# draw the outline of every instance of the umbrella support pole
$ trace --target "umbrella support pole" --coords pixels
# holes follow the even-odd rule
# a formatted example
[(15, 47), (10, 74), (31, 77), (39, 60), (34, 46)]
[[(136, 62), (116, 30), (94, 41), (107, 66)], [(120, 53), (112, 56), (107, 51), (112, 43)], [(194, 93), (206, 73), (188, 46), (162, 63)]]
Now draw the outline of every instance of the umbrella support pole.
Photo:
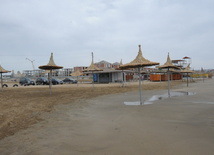
[(138, 68), (139, 78), (139, 85), (140, 99), (140, 105), (142, 105), (143, 104), (142, 91), (141, 76), (140, 75), (140, 68)]
[(2, 73), (1, 74), (1, 89), (3, 92), (3, 84)]
[(187, 74), (187, 88), (188, 86), (188, 72)]
[(49, 83), (50, 95), (52, 95), (52, 70), (50, 70), (49, 77)]
[(92, 83), (94, 89), (94, 74), (92, 70)]
[(170, 80), (169, 67), (168, 70), (168, 97), (170, 97)]

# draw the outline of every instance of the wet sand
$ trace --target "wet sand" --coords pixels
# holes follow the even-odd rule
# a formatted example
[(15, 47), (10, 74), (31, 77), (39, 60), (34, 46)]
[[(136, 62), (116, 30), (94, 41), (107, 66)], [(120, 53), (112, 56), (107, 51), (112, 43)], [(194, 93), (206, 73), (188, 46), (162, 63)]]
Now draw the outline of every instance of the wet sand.
[[(181, 87), (173, 88), (172, 91), (185, 91), (194, 92), (197, 94), (168, 98), (155, 101), (151, 104), (134, 106), (124, 104), (124, 102), (134, 102), (139, 101), (139, 94), (137, 91), (125, 92), (118, 94), (105, 95), (89, 99), (81, 99), (77, 100), (71, 104), (63, 104), (55, 106), (55, 110), (47, 113), (44, 113), (40, 116), (43, 120), (27, 129), (18, 132), (12, 136), (6, 137), (0, 141), (0, 150), (1, 154), (8, 155), (69, 155), (116, 155), (120, 154), (129, 155), (131, 154), (138, 155), (199, 155), (204, 154), (209, 155), (213, 154), (214, 150), (214, 99), (213, 95), (214, 87), (214, 80), (211, 79), (204, 82), (200, 81), (190, 84), (188, 89), (184, 83)], [(167, 90), (143, 90), (144, 101), (155, 95), (161, 95), (167, 93)]]

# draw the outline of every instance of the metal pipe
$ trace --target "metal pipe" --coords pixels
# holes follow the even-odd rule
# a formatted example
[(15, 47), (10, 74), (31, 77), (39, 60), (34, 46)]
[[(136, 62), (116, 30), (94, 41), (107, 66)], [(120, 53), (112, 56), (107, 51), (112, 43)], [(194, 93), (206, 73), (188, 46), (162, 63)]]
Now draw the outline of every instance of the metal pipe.
[(168, 97), (170, 97), (170, 80), (169, 67), (168, 70)]
[(49, 75), (49, 83), (50, 95), (52, 95), (52, 70), (51, 68)]
[(2, 72), (1, 74), (1, 88), (3, 92), (3, 83)]
[(188, 72), (187, 74), (187, 88), (188, 86)]
[(140, 76), (141, 78), (140, 73), (140, 67), (138, 68), (139, 78), (139, 85), (140, 99), (140, 105), (142, 105), (143, 104), (142, 91), (141, 79)]

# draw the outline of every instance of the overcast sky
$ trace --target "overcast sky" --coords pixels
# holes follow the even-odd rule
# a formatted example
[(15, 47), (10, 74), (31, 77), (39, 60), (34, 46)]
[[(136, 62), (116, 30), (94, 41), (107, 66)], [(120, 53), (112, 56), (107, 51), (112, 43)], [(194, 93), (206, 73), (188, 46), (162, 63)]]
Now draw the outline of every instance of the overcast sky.
[(91, 52), (94, 52), (94, 58), (95, 62), (105, 60), (111, 63), (118, 62), (122, 59), (124, 64), (133, 60), (136, 56), (138, 52), (138, 45), (141, 44), (143, 52), (143, 56), (147, 59), (163, 64), (166, 60), (169, 51), (171, 59), (181, 59), (185, 56), (191, 57), (192, 62), (191, 67), (198, 70), (202, 67), (205, 69), (214, 68), (214, 4), (214, 0), (0, 0), (0, 63), (2, 67), (8, 70), (22, 71), (32, 69), (31, 62), (25, 58), (34, 60), (35, 70), (38, 66), (47, 64), (53, 51), (55, 64), (68, 68), (79, 66), (89, 66), (91, 62)]

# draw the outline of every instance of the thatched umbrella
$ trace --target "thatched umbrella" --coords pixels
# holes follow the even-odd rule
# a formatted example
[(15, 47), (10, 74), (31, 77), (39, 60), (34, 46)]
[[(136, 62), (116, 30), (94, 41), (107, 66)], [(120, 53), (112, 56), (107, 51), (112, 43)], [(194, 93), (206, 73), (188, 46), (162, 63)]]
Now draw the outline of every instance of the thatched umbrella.
[(11, 71), (5, 70), (0, 64), (0, 68), (1, 80), (1, 87), (3, 91), (3, 79), (2, 75), (3, 73), (7, 73)]
[(123, 68), (119, 67), (121, 66), (123, 65), (122, 60), (122, 58), (119, 64), (119, 65), (120, 66), (114, 70), (121, 70), (122, 72), (122, 87), (126, 86), (125, 85), (126, 80), (126, 76)]
[[(119, 65), (119, 67), (119, 69), (123, 70), (122, 71), (122, 86), (124, 87), (126, 85), (124, 85), (126, 82), (126, 74), (125, 74), (123, 69), (121, 68), (120, 69), (120, 65), (121, 66), (123, 65), (122, 60), (122, 58)], [(124, 79), (124, 80), (123, 81), (123, 79)]]
[(159, 65), (159, 63), (150, 61), (144, 58), (142, 54), (141, 47), (141, 45), (139, 45), (139, 50), (138, 54), (134, 60), (129, 63), (125, 64), (120, 66), (121, 69), (134, 68), (138, 68), (139, 80), (139, 86), (140, 98), (140, 102), (141, 106), (143, 104), (142, 93), (142, 89), (140, 76), (140, 72), (141, 68), (142, 68), (146, 66), (150, 66)]
[(84, 74), (78, 70), (70, 74), (72, 76), (76, 76), (77, 78), (77, 86), (78, 84), (78, 77)]
[(190, 68), (190, 64), (188, 64), (186, 68), (183, 70), (179, 72), (183, 73), (187, 73), (187, 88), (188, 86), (188, 75), (189, 73), (193, 73), (192, 69), (191, 71)]
[(167, 60), (165, 64), (158, 67), (158, 68), (163, 69), (167, 69), (168, 79), (168, 95), (170, 98), (170, 69), (180, 69), (180, 68), (172, 64), (172, 62), (170, 58), (169, 54), (168, 52)]
[(57, 66), (54, 61), (53, 58), (53, 53), (51, 53), (51, 56), (48, 64), (47, 65), (39, 66), (40, 69), (49, 70), (50, 71), (49, 76), (49, 84), (50, 94), (52, 94), (51, 85), (52, 87), (52, 70), (56, 69), (60, 69), (64, 67), (61, 66)]
[(88, 68), (83, 71), (84, 72), (92, 72), (93, 77), (93, 82), (92, 80), (93, 86), (94, 88), (94, 74), (93, 73), (96, 71), (102, 71), (102, 69), (101, 69), (96, 66), (95, 66), (94, 62), (93, 58), (94, 60), (93, 55), (93, 51), (92, 54), (92, 60), (91, 64)]

